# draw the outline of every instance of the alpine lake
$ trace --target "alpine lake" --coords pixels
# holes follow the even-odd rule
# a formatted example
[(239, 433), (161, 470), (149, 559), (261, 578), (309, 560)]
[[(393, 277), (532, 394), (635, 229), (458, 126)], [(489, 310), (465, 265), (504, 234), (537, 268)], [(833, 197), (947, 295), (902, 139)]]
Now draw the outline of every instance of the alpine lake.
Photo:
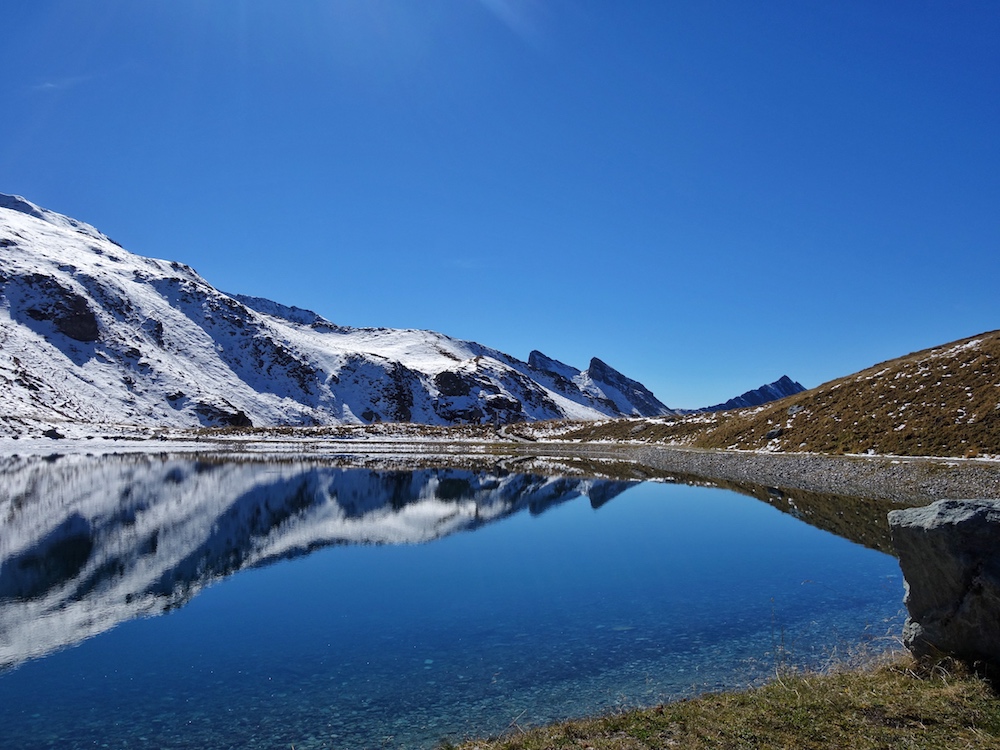
[(516, 462), (458, 468), (353, 467), (327, 461), (71, 455), (0, 458), (0, 746), (16, 748), (430, 748), (471, 737), (500, 735), (523, 727), (761, 683), (783, 668), (817, 669), (894, 647), (903, 622), (903, 580), (897, 563), (876, 540), (862, 544), (818, 528), (805, 500), (772, 488), (727, 488), (666, 476), (647, 481)]

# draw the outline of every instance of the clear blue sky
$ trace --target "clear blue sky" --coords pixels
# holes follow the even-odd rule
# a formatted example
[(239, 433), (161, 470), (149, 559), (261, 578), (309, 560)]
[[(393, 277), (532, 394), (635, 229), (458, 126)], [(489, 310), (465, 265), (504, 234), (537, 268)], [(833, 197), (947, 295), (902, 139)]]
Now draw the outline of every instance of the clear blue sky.
[(997, 2), (664, 0), (36, 0), (6, 3), (3, 12), (4, 68), (0, 84), (0, 189), (94, 224), (136, 253), (188, 262), (217, 287), (310, 308), (345, 325), (429, 328), (484, 343), (525, 359), (532, 348), (582, 368), (595, 355), (649, 386), (670, 406), (693, 407), (719, 401), (788, 373), (809, 387), (895, 356), (1000, 326), (1000, 6)]

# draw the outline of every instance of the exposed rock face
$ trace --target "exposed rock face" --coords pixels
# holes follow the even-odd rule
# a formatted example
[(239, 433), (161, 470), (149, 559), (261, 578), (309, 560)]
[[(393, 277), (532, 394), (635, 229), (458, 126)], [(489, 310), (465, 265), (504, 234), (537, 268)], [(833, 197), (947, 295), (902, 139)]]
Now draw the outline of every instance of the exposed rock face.
[(922, 508), (893, 511), (888, 514), (892, 538), (906, 582), (906, 603), (909, 615), (904, 631), (904, 644), (917, 656), (943, 654), (969, 661), (1000, 665), (1000, 500), (943, 500)]
[(545, 355), (539, 351), (535, 350), (529, 353), (528, 364), (532, 368), (556, 377), (562, 380), (566, 388), (573, 388), (572, 381), (581, 374), (581, 371)]
[[(606, 392), (610, 389), (609, 398), (620, 407), (626, 404), (632, 406), (632, 413), (641, 416), (657, 416), (673, 413), (670, 409), (656, 398), (651, 391), (637, 381), (627, 377), (597, 358), (593, 358), (589, 364), (588, 373), (591, 379)], [(627, 413), (623, 408), (623, 413)]]
[(24, 306), (24, 315), (34, 321), (51, 323), (58, 332), (74, 340), (81, 342), (93, 342), (98, 340), (100, 332), (97, 319), (86, 298), (61, 284), (56, 279), (40, 274), (26, 274), (2, 280), (4, 297), (13, 297), (15, 287), (22, 287), (16, 291), (31, 301)]

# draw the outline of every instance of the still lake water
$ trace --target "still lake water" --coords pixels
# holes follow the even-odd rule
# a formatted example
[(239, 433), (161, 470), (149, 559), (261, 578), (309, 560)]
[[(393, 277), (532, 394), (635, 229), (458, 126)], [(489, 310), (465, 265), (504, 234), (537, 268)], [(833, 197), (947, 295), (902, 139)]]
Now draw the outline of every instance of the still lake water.
[(410, 472), (340, 469), (311, 464), (208, 464), (179, 460), (64, 457), (54, 462), (3, 459), (0, 474), (0, 746), (22, 748), (427, 748), (458, 739), (758, 682), (780, 665), (819, 667), (858, 646), (882, 650), (901, 626), (902, 579), (895, 559), (819, 530), (760, 501), (725, 490), (659, 483), (635, 483), (456, 470)]

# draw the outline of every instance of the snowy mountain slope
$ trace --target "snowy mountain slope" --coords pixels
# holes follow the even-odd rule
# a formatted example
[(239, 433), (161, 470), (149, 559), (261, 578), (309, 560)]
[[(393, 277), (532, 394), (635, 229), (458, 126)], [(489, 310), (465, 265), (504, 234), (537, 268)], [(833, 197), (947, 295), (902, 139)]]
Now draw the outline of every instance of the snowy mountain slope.
[(65, 422), (159, 426), (324, 424), (405, 421), (433, 424), (509, 422), (558, 418), (589, 419), (621, 415), (651, 416), (672, 413), (648, 390), (595, 359), (588, 371), (568, 377), (484, 346), (428, 331), (348, 328), (336, 325), (311, 312), (262, 299), (218, 292), (187, 265), (132, 255), (93, 227), (41, 208), (21, 198), (0, 194), (0, 428), (7, 432), (39, 431)]
[(634, 484), (617, 481), (459, 470), (385, 471), (334, 468), (312, 464), (225, 463), (112, 457), (93, 459), (74, 455), (52, 463), (39, 459), (0, 458), (0, 515), (5, 521), (0, 541), (0, 671), (74, 643), (136, 617), (159, 614), (185, 604), (206, 586), (237, 571), (306, 553), (333, 544), (418, 544), (481, 526), (525, 510), (535, 513), (584, 495), (597, 507)]

